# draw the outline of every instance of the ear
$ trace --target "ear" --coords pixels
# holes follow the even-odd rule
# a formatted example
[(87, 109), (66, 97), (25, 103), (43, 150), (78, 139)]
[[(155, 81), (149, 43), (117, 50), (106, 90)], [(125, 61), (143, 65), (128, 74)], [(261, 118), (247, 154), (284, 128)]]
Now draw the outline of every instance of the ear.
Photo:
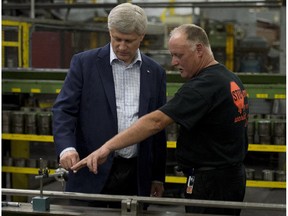
[(201, 43), (197, 43), (196, 45), (196, 49), (198, 53), (200, 51), (203, 50), (203, 45)]
[(203, 54), (204, 48), (203, 44), (199, 43), (198, 44), (197, 42), (196, 47), (197, 54), (202, 56)]
[(144, 34), (140, 36), (140, 41), (142, 42), (145, 36), (145, 34)]

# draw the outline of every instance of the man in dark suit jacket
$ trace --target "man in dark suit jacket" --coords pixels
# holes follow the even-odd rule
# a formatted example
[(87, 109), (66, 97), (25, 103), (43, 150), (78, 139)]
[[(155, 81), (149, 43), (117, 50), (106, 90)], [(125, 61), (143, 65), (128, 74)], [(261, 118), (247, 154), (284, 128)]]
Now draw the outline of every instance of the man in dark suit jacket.
[[(129, 126), (140, 117), (161, 107), (166, 101), (166, 75), (164, 69), (157, 63), (139, 51), (139, 46), (145, 35), (147, 26), (147, 18), (142, 8), (128, 3), (117, 5), (110, 13), (108, 19), (108, 26), (111, 42), (103, 47), (87, 51), (74, 55), (71, 61), (70, 69), (53, 107), (53, 133), (56, 150), (61, 166), (68, 170), (81, 159), (97, 149), (104, 143), (115, 135)], [(76, 173), (70, 172), (66, 186), (66, 191), (86, 193), (94, 193), (149, 196), (162, 196), (164, 188), (163, 184), (165, 179), (166, 143), (165, 130), (137, 144), (131, 149), (117, 152), (110, 155), (107, 161), (100, 169), (97, 176), (85, 168)], [(87, 201), (88, 205), (94, 204)]]

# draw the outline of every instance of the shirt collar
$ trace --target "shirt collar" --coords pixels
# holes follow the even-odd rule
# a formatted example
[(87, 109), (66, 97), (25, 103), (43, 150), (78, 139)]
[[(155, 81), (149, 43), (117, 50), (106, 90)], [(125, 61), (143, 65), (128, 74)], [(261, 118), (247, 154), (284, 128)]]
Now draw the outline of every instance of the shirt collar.
[[(136, 56), (134, 60), (130, 65), (134, 65), (135, 63), (139, 62), (140, 67), (142, 63), (142, 59), (141, 54), (139, 49), (137, 49)], [(110, 46), (110, 65), (112, 65), (112, 63), (114, 60), (118, 60), (118, 61), (122, 62), (124, 61), (119, 60), (113, 50), (112, 47), (111, 43)]]

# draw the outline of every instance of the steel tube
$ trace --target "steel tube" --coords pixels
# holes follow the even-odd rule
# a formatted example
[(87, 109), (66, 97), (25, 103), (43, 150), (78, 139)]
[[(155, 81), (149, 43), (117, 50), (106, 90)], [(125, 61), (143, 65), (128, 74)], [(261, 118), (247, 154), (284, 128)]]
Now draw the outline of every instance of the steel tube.
[(30, 18), (33, 19), (35, 18), (35, 0), (31, 0), (30, 5), (31, 3), (30, 10)]
[[(140, 2), (136, 4), (143, 8), (183, 8), (190, 7), (213, 8), (235, 7), (252, 8), (259, 8), (264, 7), (273, 8), (279, 8), (283, 5), (282, 1), (269, 1), (265, 0), (259, 1), (240, 1), (239, 2), (233, 1), (227, 1), (205, 2), (194, 1), (186, 2), (177, 2), (173, 3), (169, 2), (153, 2), (155, 3), (147, 2)], [(118, 5), (114, 3), (96, 3), (98, 4), (90, 3), (77, 3), (73, 4), (59, 3), (36, 3), (35, 6), (36, 9), (58, 9), (62, 8), (69, 9), (74, 8), (72, 9), (85, 8), (103, 8), (110, 9)], [(30, 3), (6, 3), (2, 5), (2, 10), (17, 9), (26, 10), (30, 8)]]
[[(136, 201), (140, 203), (159, 204), (167, 205), (188, 206), (192, 206), (227, 208), (248, 209), (252, 210), (253, 209), (267, 211), (267, 210), (276, 211), (286, 211), (286, 205), (282, 204), (259, 203), (243, 202), (214, 201), (204, 200), (194, 200), (178, 198), (157, 198), (151, 197), (129, 196), (111, 195), (95, 194), (91, 194), (70, 192), (48, 191), (43, 191), (43, 195), (46, 196), (57, 198), (75, 199), (92, 200), (113, 201), (132, 200)], [(5, 195), (31, 196), (35, 196), (39, 195), (39, 191), (35, 190), (12, 189), (2, 188), (2, 194)]]

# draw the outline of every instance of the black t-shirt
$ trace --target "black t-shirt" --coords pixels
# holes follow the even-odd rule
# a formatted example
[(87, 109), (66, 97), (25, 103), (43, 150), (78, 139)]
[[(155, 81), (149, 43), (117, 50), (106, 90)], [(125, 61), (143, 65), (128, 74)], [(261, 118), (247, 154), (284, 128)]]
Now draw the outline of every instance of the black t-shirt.
[(248, 114), (249, 112), (247, 94), (241, 81), (235, 74), (228, 70), (222, 64), (216, 64), (204, 69), (195, 77), (183, 84), (175, 95), (167, 104), (159, 109), (169, 116), (180, 125), (179, 135), (177, 141), (176, 155), (178, 163), (186, 168), (194, 168), (206, 166), (221, 167), (232, 165), (244, 161), (248, 146), (247, 132)]

